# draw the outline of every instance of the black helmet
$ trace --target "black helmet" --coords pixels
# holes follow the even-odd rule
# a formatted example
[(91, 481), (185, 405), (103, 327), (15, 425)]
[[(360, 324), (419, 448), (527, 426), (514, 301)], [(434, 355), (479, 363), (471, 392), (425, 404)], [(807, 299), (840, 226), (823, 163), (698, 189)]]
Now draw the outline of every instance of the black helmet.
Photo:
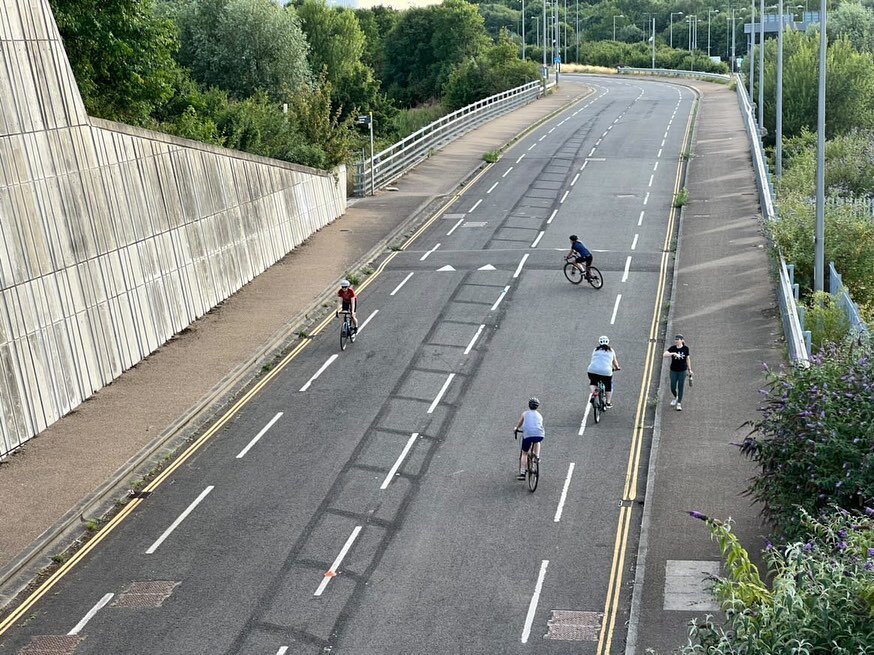
[(575, 242), (578, 240), (578, 236), (574, 234), (573, 234), (569, 236), (570, 240)]
[(529, 399), (528, 403), (529, 409), (534, 410), (538, 408), (540, 404), (540, 400), (535, 397), (533, 397)]

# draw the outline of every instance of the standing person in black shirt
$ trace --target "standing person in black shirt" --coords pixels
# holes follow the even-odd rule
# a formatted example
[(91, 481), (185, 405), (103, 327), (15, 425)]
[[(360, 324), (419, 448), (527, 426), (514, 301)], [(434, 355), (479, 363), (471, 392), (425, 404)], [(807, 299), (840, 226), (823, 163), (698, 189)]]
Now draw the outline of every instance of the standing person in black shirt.
[(670, 404), (676, 407), (677, 411), (682, 411), (682, 402), (684, 394), (684, 389), (687, 373), (691, 377), (693, 373), (691, 367), (690, 350), (686, 344), (682, 334), (677, 334), (674, 339), (674, 345), (669, 348), (663, 353), (663, 357), (671, 357), (670, 372), (670, 386), (673, 399)]

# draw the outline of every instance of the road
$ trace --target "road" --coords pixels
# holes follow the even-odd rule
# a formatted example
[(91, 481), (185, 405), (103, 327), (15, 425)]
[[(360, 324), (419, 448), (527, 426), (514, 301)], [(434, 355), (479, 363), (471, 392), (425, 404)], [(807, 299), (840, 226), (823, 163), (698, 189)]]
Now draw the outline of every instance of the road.
[[(674, 225), (671, 206), (694, 99), (690, 89), (656, 82), (600, 78), (587, 80), (594, 93), (528, 134), (472, 183), (401, 251), (392, 251), (362, 287), (359, 339), (341, 353), (334, 321), (266, 378), (230, 415), (123, 511), (82, 558), (63, 569), (47, 594), (3, 638), (0, 652), (233, 654), (240, 653), (616, 653), (622, 651), (651, 419), (646, 400), (659, 366), (658, 346)], [(518, 449), (511, 430), (530, 396), (540, 397), (547, 430), (540, 486), (533, 495), (514, 476)], [(585, 412), (584, 369), (600, 334), (608, 334), (621, 362), (613, 408), (597, 426)], [(581, 235), (606, 279), (602, 290), (569, 284), (560, 269), (571, 232)]]

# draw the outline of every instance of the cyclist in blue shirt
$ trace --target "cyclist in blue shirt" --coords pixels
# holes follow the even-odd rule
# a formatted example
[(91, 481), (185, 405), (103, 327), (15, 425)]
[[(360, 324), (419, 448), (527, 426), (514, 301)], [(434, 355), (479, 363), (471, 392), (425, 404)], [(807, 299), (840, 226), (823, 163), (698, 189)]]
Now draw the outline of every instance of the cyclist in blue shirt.
[[(589, 271), (588, 267), (593, 263), (593, 255), (581, 241), (580, 242), (575, 234), (569, 237), (571, 244), (571, 248), (566, 258), (569, 261), (573, 261), (574, 266), (582, 272), (587, 280), (589, 279)], [(585, 263), (585, 268), (581, 265)]]

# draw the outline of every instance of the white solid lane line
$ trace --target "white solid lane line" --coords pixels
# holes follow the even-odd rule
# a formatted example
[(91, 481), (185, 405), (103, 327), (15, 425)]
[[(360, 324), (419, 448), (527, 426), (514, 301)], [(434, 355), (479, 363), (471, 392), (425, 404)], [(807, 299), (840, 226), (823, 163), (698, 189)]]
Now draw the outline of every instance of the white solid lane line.
[(644, 199), (643, 203), (645, 206), (648, 202), (650, 194), (650, 192), (647, 192)]
[(102, 608), (114, 597), (114, 593), (107, 593), (96, 603), (76, 625), (76, 626), (66, 634), (69, 636), (76, 636), (96, 614)]
[(279, 419), (283, 416), (283, 412), (278, 412), (271, 421), (267, 423), (247, 445), (236, 455), (236, 459), (242, 459), (247, 453)]
[(540, 569), (534, 592), (531, 599), (528, 610), (521, 638), (521, 643), (527, 643), (536, 611), (545, 575), (550, 560), (543, 560)]
[(591, 399), (591, 393), (587, 398), (586, 404), (586, 408), (584, 414), (578, 433), (579, 436), (583, 436), (584, 434), (587, 423), (587, 421), (592, 405), (590, 401)]
[(610, 323), (611, 325), (615, 324), (616, 317), (622, 294), (617, 294), (617, 295), (612, 314)]
[(573, 179), (571, 183), (571, 186), (574, 186), (578, 180), (580, 176), (580, 175), (578, 172)]
[(491, 311), (495, 311), (509, 290), (510, 286), (505, 286), (505, 287), (500, 294), (498, 298), (491, 308), (490, 312)]
[(360, 334), (371, 320), (378, 314), (380, 310), (376, 309), (359, 325), (357, 330), (357, 334)]
[(446, 234), (446, 236), (451, 236), (454, 231), (463, 223), (465, 219), (461, 217), (456, 223)]
[(563, 488), (557, 508), (554, 518), (554, 522), (559, 522), (561, 518), (569, 487), (575, 466), (575, 463), (571, 462), (569, 465), (568, 471)]
[(526, 156), (524, 152), (516, 161), (516, 164), (520, 163), (522, 159)]
[(478, 199), (477, 201), (471, 208), (468, 212), (469, 213), (471, 213), (482, 203), (483, 199)]
[(450, 373), (447, 378), (436, 397), (429, 407), (426, 413), (429, 414), (433, 413), (439, 403), (446, 392), (454, 377), (455, 377), (455, 373)]
[(547, 225), (551, 224), (552, 220), (554, 219), (556, 215), (558, 210), (556, 209), (555, 211), (554, 209), (550, 217), (547, 222)]
[(416, 432), (411, 435), (398, 458), (388, 473), (380, 488), (381, 490), (385, 490), (389, 485), (418, 437), (419, 433)]
[(626, 282), (628, 278), (630, 266), (632, 260), (632, 256), (628, 256), (626, 260), (623, 276), (620, 282)]
[(538, 244), (542, 238), (544, 234), (544, 231), (540, 231), (538, 235), (532, 243), (530, 248), (536, 248)]
[(414, 274), (414, 272), (410, 272), (397, 286), (390, 294), (390, 296), (394, 296), (406, 283)]
[(569, 194), (569, 190), (565, 192), (560, 200), (560, 204), (563, 204), (567, 198)]
[(513, 166), (511, 166), (502, 176), (502, 178), (506, 177), (513, 169)]
[(420, 261), (423, 261), (429, 257), (432, 253), (438, 249), (441, 245), (442, 244), (438, 243), (430, 250), (425, 253), (420, 259)]
[(348, 552), (363, 527), (359, 525), (355, 527), (338, 555), (327, 572), (325, 574), (318, 588), (314, 593), (314, 596), (321, 596), (331, 579), (336, 576), (336, 571), (345, 556)]
[(211, 484), (195, 499), (165, 531), (146, 551), (146, 554), (153, 554), (158, 548), (207, 495), (215, 488)]
[(301, 392), (305, 392), (309, 389), (312, 384), (340, 355), (336, 353), (329, 357), (326, 361), (317, 371), (305, 384), (299, 391)]
[(638, 242), (639, 234), (635, 233), (631, 247), (632, 251), (636, 249), (636, 246)]
[(486, 325), (481, 324), (473, 337), (465, 349), (463, 353), (464, 355), (468, 355), (472, 350), (474, 345), (479, 337), (483, 331)]
[(513, 278), (518, 278), (519, 274), (520, 274), (523, 267), (529, 256), (529, 254), (527, 253), (523, 255), (523, 256), (514, 273)]
[(498, 186), (499, 182), (496, 182), (488, 189), (487, 194), (489, 194)]
[(641, 226), (642, 225), (643, 217), (644, 219), (645, 210), (641, 210), (639, 219), (637, 225), (637, 226)]

